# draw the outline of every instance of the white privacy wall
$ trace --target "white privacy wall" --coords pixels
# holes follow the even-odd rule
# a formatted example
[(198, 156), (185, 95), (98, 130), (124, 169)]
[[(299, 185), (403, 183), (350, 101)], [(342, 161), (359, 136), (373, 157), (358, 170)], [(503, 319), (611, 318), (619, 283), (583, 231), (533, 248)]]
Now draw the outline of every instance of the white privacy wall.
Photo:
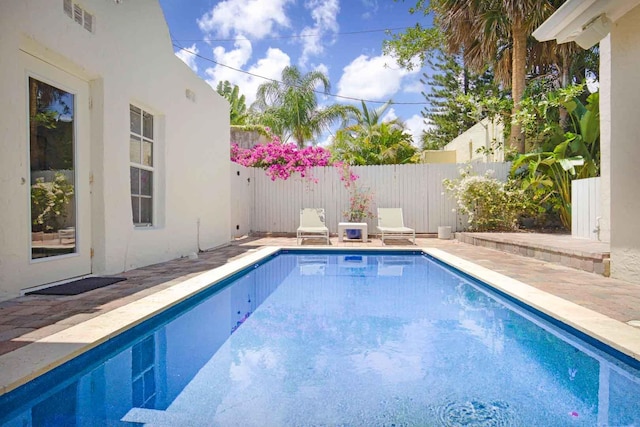
[(497, 120), (493, 121), (487, 118), (484, 118), (443, 147), (444, 151), (456, 151), (456, 163), (463, 163), (472, 161), (495, 162), (502, 162), (504, 159), (504, 125)]
[[(260, 169), (248, 168), (252, 196), (246, 194), (246, 180), (232, 180), (232, 225), (235, 218), (242, 218), (243, 212), (233, 208), (235, 199), (248, 201), (252, 199), (250, 223), (248, 229), (253, 232), (294, 233), (299, 225), (299, 210), (304, 207), (325, 208), (327, 225), (332, 233), (336, 233), (338, 222), (345, 221), (343, 213), (348, 208), (349, 192), (344, 187), (337, 169), (333, 167), (319, 167), (312, 170), (313, 180), (298, 177), (273, 181)], [(436, 233), (439, 225), (450, 225), (454, 231), (460, 228), (454, 202), (449, 196), (443, 194), (442, 180), (458, 178), (461, 165), (449, 164), (413, 164), (409, 165), (359, 166), (351, 168), (360, 178), (355, 182), (360, 186), (370, 189), (373, 193), (372, 211), (375, 215), (376, 207), (399, 207), (403, 209), (405, 225), (415, 229), (419, 233)], [(492, 169), (498, 179), (506, 179), (510, 167), (509, 163), (474, 164), (474, 170), (479, 174)], [(369, 234), (376, 233), (377, 218), (368, 218)], [(242, 166), (232, 165), (232, 170), (242, 170)]]

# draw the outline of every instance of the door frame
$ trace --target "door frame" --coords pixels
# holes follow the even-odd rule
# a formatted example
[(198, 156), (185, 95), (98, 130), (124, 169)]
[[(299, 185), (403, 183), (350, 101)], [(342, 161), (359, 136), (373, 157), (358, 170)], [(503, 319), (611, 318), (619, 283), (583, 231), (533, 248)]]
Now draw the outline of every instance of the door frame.
[[(26, 176), (30, 178), (30, 151), (29, 78), (33, 78), (74, 95), (74, 144), (73, 151), (75, 212), (75, 227), (76, 251), (72, 253), (34, 259), (32, 255), (32, 245), (30, 237), (27, 255), (28, 263), (25, 280), (26, 288), (31, 288), (72, 278), (89, 275), (92, 271), (91, 249), (92, 243), (91, 208), (92, 204), (89, 178), (91, 169), (90, 110), (90, 86), (88, 81), (80, 76), (71, 73), (46, 60), (25, 51), (20, 51), (20, 57), (23, 67), (26, 91), (23, 95), (26, 102), (26, 120), (25, 127), (27, 159), (25, 169)], [(28, 184), (26, 194), (28, 230), (31, 234), (31, 186)]]

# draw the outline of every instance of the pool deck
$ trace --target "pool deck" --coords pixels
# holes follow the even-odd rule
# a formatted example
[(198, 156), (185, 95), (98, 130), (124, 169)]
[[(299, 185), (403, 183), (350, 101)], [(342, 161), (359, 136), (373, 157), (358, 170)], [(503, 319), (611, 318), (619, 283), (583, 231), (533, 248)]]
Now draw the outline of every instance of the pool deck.
[[(55, 296), (31, 295), (0, 302), (0, 355), (7, 355), (34, 342), (42, 340), (101, 315), (117, 310), (151, 295), (156, 294), (212, 269), (246, 257), (265, 247), (275, 246), (279, 247), (296, 246), (296, 237), (261, 236), (235, 240), (231, 245), (214, 250), (200, 253), (198, 259), (183, 258), (122, 273), (127, 280), (105, 287), (74, 296)], [(542, 291), (539, 295), (551, 294), (556, 301), (566, 300), (580, 307), (569, 304), (564, 311), (571, 314), (572, 306), (578, 318), (584, 314), (579, 311), (583, 308), (597, 312), (605, 322), (608, 318), (635, 326), (635, 321), (640, 321), (640, 285), (621, 281), (551, 262), (451, 240), (441, 240), (430, 237), (417, 237), (415, 247), (408, 241), (400, 240), (394, 245), (386, 244), (386, 248), (399, 247), (431, 248), (440, 250), (485, 269), (504, 275)], [(337, 236), (332, 236), (330, 248), (357, 247), (379, 248), (383, 245), (377, 237), (366, 243), (351, 241), (339, 242)], [(593, 241), (569, 239), (566, 243), (571, 251), (589, 251), (593, 249)], [(321, 242), (310, 239), (304, 242), (303, 247), (321, 246), (328, 247)], [(621, 325), (635, 339), (634, 333), (640, 333), (640, 329)], [(531, 245), (540, 244), (540, 236), (531, 234)], [(563, 236), (549, 244), (562, 245)], [(527, 232), (517, 238), (527, 240)], [(613, 322), (614, 327), (621, 324)]]

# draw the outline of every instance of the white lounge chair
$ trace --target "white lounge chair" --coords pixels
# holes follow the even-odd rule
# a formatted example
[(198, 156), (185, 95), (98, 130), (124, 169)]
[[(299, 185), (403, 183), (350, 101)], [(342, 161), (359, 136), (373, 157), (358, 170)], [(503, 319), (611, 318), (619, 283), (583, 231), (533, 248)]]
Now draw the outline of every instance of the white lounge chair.
[(401, 208), (377, 208), (378, 216), (378, 224), (377, 228), (380, 232), (383, 246), (386, 238), (402, 238), (411, 236), (414, 246), (415, 244), (415, 230), (404, 225), (402, 210)]
[(330, 243), (329, 236), (329, 230), (325, 225), (325, 213), (323, 208), (304, 208), (300, 210), (300, 225), (297, 230), (297, 244), (299, 245), (304, 238), (325, 238), (328, 244)]

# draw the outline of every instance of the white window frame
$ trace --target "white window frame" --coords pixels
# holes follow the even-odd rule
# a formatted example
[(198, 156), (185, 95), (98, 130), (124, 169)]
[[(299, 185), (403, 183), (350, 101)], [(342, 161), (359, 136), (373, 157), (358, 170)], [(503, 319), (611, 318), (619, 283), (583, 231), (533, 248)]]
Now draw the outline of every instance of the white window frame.
[[(151, 195), (143, 195), (141, 180), (138, 184), (139, 191), (135, 195), (131, 190), (133, 225), (137, 228), (144, 228), (153, 227), (156, 219), (156, 210), (155, 206), (156, 198), (156, 166), (155, 155), (157, 139), (156, 115), (145, 109), (134, 104), (130, 104), (130, 113), (129, 117), (130, 127), (129, 150), (131, 150), (131, 142), (132, 138), (140, 138), (141, 141), (139, 154), (140, 162), (135, 162), (130, 157), (130, 171), (133, 168), (143, 171), (147, 171), (151, 173)], [(141, 222), (142, 206), (141, 201), (144, 199), (151, 199), (151, 222)], [(135, 108), (140, 111), (140, 128), (136, 130), (132, 129), (131, 116), (131, 110)], [(144, 136), (144, 115), (147, 114), (152, 117), (152, 137)], [(151, 165), (144, 165), (144, 142), (151, 143)], [(138, 199), (138, 218), (134, 218), (133, 201), (134, 197)], [(133, 178), (130, 173), (130, 185)]]

